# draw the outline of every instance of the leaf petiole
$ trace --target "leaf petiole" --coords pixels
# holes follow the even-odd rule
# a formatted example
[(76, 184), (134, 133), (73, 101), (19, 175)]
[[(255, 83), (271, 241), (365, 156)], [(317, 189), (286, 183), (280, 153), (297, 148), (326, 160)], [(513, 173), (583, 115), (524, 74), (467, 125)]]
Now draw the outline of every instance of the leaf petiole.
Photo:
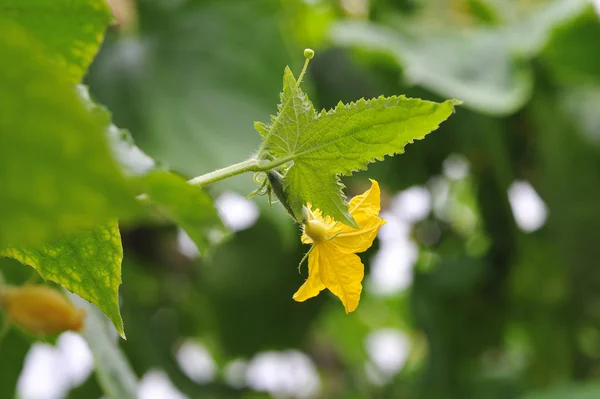
[(289, 159), (277, 159), (270, 161), (261, 160), (253, 157), (245, 161), (222, 168), (209, 173), (198, 176), (193, 178), (188, 181), (189, 184), (201, 187), (220, 181), (233, 176), (247, 172), (266, 172), (289, 161)]

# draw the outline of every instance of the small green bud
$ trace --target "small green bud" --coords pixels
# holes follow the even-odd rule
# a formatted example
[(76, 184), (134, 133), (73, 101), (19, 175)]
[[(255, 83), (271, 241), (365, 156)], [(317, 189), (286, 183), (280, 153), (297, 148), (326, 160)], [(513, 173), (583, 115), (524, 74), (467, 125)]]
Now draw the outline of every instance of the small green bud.
[(270, 184), (270, 188), (284, 207), (290, 216), (297, 222), (299, 222), (295, 215), (291, 207), (288, 202), (287, 197), (284, 186), (284, 177), (278, 172), (274, 170), (267, 171), (267, 177)]
[(314, 54), (315, 54), (313, 50), (309, 48), (308, 48), (304, 50), (304, 56), (307, 60), (311, 60), (314, 56)]

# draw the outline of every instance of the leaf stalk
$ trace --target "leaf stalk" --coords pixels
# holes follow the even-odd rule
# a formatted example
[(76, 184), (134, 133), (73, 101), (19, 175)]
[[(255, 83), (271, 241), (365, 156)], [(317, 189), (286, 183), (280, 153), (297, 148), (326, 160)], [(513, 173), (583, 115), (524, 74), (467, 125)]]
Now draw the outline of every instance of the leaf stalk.
[(231, 165), (193, 178), (188, 181), (188, 183), (199, 187), (203, 187), (208, 185), (225, 179), (237, 175), (248, 172), (261, 172), (268, 171), (289, 161), (286, 159), (276, 159), (271, 161), (261, 160), (255, 157), (249, 159), (242, 162)]

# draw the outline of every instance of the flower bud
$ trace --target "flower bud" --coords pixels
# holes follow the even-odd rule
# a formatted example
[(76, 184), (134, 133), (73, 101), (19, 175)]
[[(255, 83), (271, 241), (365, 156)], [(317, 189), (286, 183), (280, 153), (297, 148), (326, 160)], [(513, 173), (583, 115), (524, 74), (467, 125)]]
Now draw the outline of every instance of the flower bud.
[(44, 285), (25, 285), (21, 286), (6, 286), (0, 289), (0, 304), (6, 313), (9, 320), (25, 330), (35, 335), (46, 335), (57, 334), (69, 330), (80, 331), (84, 328), (85, 311), (74, 306), (66, 297), (56, 290)]
[(267, 177), (269, 181), (270, 187), (277, 198), (284, 207), (289, 215), (297, 222), (299, 222), (291, 206), (288, 201), (288, 198), (285, 191), (284, 182), (284, 177), (277, 171), (272, 170), (267, 173)]

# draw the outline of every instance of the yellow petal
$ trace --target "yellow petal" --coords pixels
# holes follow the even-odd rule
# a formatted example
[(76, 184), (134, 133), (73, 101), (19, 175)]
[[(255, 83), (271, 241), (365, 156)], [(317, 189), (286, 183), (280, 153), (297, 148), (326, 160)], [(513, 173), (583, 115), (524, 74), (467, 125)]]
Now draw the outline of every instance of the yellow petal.
[(354, 229), (339, 222), (330, 234), (336, 237), (332, 240), (340, 251), (348, 253), (356, 253), (363, 252), (370, 248), (380, 228), (386, 222), (378, 216), (380, 209), (380, 191), (378, 183), (374, 180), (371, 180), (372, 184), (371, 188), (361, 195), (354, 197), (349, 203), (350, 212), (359, 226), (359, 229)]
[(320, 278), (319, 269), (319, 250), (318, 246), (314, 246), (309, 255), (308, 266), (309, 274), (308, 278), (305, 282), (293, 296), (293, 299), (299, 302), (302, 302), (310, 298), (317, 296), (325, 287)]
[(380, 190), (378, 182), (376, 180), (370, 179), (372, 184), (371, 188), (362, 194), (354, 197), (350, 200), (349, 205), (349, 211), (351, 215), (355, 217), (360, 214), (363, 213), (375, 215), (378, 215), (380, 211)]
[(360, 227), (360, 230), (350, 229), (350, 231), (345, 230), (330, 242), (337, 247), (338, 251), (351, 254), (363, 252), (372, 246), (373, 242), (377, 235), (380, 228), (386, 221), (378, 217), (360, 218), (355, 218)]
[(364, 275), (364, 267), (357, 255), (353, 254), (340, 252), (335, 245), (328, 243), (324, 243), (318, 246), (318, 263), (321, 280), (324, 285), (335, 295), (339, 298), (345, 307), (346, 313), (353, 312), (357, 307), (359, 302), (362, 289), (362, 282)]
[(304, 244), (313, 244), (314, 242), (307, 234), (303, 232), (301, 238), (301, 242)]

